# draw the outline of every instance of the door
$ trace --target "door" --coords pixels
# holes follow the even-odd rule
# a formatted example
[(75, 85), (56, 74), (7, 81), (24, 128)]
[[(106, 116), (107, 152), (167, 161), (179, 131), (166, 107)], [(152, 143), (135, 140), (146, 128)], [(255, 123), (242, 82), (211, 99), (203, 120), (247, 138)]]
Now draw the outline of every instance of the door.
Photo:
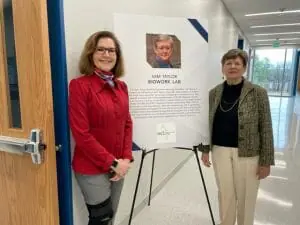
[[(50, 64), (46, 0), (0, 0), (0, 137), (0, 219), (2, 225), (58, 225), (59, 221), (58, 208), (56, 161), (54, 138), (53, 109)], [(30, 153), (22, 153), (23, 147), (14, 147), (13, 142), (27, 141), (33, 129), (39, 129), (43, 132), (42, 137), (44, 145), (36, 145), (40, 148), (43, 159), (40, 164), (33, 164), (39, 162), (37, 157), (32, 157)], [(9, 140), (9, 144), (3, 145), (5, 139)], [(28, 151), (33, 147), (26, 145)], [(42, 150), (46, 146), (46, 150)]]

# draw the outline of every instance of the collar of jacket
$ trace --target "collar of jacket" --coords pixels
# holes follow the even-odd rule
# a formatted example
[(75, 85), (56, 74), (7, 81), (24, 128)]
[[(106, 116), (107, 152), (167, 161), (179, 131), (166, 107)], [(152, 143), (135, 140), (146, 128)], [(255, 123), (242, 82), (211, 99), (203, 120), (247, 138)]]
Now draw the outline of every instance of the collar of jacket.
[[(244, 99), (251, 90), (254, 89), (254, 85), (250, 82), (245, 79), (244, 78), (244, 83), (242, 88), (239, 103), (239, 107), (240, 105)], [(224, 83), (217, 85), (214, 96), (215, 94), (214, 103), (216, 107), (220, 102), (221, 100), (224, 87)]]

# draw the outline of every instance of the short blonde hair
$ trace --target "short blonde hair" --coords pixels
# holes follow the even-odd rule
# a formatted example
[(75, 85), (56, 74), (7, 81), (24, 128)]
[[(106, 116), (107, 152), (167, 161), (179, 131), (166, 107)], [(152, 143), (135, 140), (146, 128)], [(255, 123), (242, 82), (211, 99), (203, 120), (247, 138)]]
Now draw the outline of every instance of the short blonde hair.
[(157, 42), (164, 41), (170, 41), (171, 45), (172, 48), (174, 43), (174, 42), (173, 38), (169, 35), (165, 34), (161, 34), (157, 35), (154, 39), (154, 45), (155, 49), (157, 46)]
[(224, 66), (224, 65), (227, 60), (234, 59), (238, 58), (238, 57), (242, 59), (243, 65), (245, 67), (247, 67), (248, 61), (248, 56), (247, 52), (240, 49), (232, 49), (227, 52), (227, 53), (223, 55), (221, 62), (223, 66)]
[(111, 32), (107, 31), (100, 31), (93, 34), (88, 38), (86, 42), (83, 50), (80, 57), (79, 66), (79, 70), (81, 74), (85, 75), (89, 75), (93, 74), (94, 70), (94, 68), (93, 55), (96, 50), (98, 42), (101, 38), (109, 38), (113, 40), (115, 44), (117, 57), (116, 64), (112, 71), (117, 78), (123, 76), (124, 74), (124, 61), (122, 52), (120, 44), (118, 40), (115, 35)]

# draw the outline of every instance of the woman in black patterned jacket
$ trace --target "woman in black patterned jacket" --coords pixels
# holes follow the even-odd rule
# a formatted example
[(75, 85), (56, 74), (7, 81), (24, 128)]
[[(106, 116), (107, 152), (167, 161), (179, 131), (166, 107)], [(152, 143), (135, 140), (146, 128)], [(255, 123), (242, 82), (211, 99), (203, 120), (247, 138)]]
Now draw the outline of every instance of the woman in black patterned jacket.
[[(212, 89), (209, 94), (209, 117), (211, 140), (212, 161), (219, 193), (219, 204), (221, 225), (235, 225), (236, 218), (238, 225), (253, 225), (254, 221), (254, 217), (255, 207), (260, 180), (266, 178), (270, 173), (270, 166), (274, 164), (274, 148), (271, 116), (268, 96), (266, 90), (259, 86), (253, 84), (243, 78), (245, 72), (247, 67), (248, 59), (247, 53), (238, 49), (232, 49), (225, 54), (222, 59), (222, 71), (226, 78), (226, 81)], [(209, 150), (202, 153), (202, 160), (205, 166), (210, 167)]]

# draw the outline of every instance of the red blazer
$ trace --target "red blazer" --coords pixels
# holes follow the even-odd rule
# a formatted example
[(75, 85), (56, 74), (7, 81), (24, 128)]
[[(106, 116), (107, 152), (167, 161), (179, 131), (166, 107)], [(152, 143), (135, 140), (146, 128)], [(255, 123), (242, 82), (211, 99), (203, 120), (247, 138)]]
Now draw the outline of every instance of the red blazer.
[(119, 80), (115, 79), (115, 88), (110, 87), (108, 83), (95, 74), (88, 76), (83, 76), (72, 80), (69, 85), (69, 116), (71, 129), (76, 145), (72, 164), (74, 171), (83, 174), (91, 174), (108, 173), (114, 159), (119, 159), (119, 158), (132, 160), (132, 122), (129, 110), (129, 105), (127, 87), (125, 83)]

